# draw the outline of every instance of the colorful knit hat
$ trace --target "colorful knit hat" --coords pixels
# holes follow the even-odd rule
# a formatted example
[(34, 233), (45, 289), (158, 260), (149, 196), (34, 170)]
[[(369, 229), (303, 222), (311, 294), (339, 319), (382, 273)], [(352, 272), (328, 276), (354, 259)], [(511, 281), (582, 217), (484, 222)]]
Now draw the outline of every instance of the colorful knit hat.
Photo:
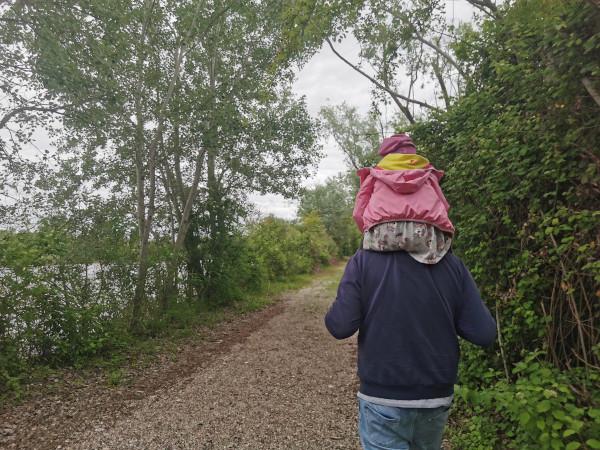
[(394, 153), (399, 154), (416, 154), (416, 149), (411, 139), (407, 136), (402, 134), (397, 134), (399, 135), (394, 135), (388, 138), (384, 139), (378, 152), (382, 157), (388, 154)]

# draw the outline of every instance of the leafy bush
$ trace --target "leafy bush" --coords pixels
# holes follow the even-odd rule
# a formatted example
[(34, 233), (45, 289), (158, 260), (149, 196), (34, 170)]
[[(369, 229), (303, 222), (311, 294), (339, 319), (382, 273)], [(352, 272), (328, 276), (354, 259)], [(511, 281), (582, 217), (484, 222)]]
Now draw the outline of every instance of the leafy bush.
[(346, 174), (341, 174), (336, 177), (328, 178), (323, 185), (318, 185), (311, 189), (305, 190), (302, 195), (298, 212), (300, 218), (307, 217), (311, 214), (315, 214), (322, 219), (322, 224), (337, 246), (339, 257), (346, 255), (352, 255), (358, 247), (362, 236), (352, 217), (355, 196), (358, 190), (358, 185), (354, 185), (359, 179), (353, 171)]
[(502, 378), (484, 391), (459, 385), (456, 389), (458, 400), (457, 410), (466, 412), (467, 418), (462, 426), (470, 431), (464, 434), (478, 442), (487, 442), (493, 448), (506, 448), (533, 449), (544, 448), (561, 449), (600, 448), (600, 443), (597, 439), (600, 434), (600, 396), (593, 383), (598, 381), (598, 374), (593, 375), (590, 383), (584, 387), (588, 395), (595, 395), (588, 403), (597, 406), (579, 406), (572, 387), (578, 380), (567, 372), (561, 372), (539, 358), (545, 352), (537, 351), (526, 355), (523, 360), (516, 364), (512, 372), (517, 378), (513, 384)]
[(0, 393), (16, 387), (29, 364), (40, 363), (56, 366), (76, 363), (82, 358), (100, 353), (120, 345), (125, 335), (118, 327), (123, 313), (123, 292), (119, 290), (123, 279), (113, 279), (110, 274), (122, 276), (122, 270), (112, 274), (114, 267), (73, 263), (75, 248), (79, 250), (76, 240), (58, 232), (42, 230), (36, 233), (3, 233), (0, 237), (0, 310)]
[(600, 90), (600, 9), (595, 2), (579, 0), (531, 0), (506, 3), (497, 20), (486, 20), (478, 31), (470, 30), (456, 45), (457, 55), (473, 69), (473, 81), (462, 98), (446, 113), (433, 116), (427, 123), (411, 127), (413, 140), (448, 171), (443, 188), (451, 206), (450, 215), (457, 230), (453, 246), (473, 272), (484, 298), (499, 319), (501, 343), (488, 352), (464, 345), (459, 392), (462, 396), (460, 411), (470, 416), (457, 441), (471, 439), (484, 447), (487, 438), (495, 448), (597, 448), (600, 431), (598, 427), (599, 353), (600, 281), (598, 245), (600, 238), (600, 136), (598, 129), (600, 107), (589, 88)]
[(337, 252), (337, 248), (327, 233), (320, 218), (314, 214), (309, 214), (299, 224), (272, 217), (267, 218), (251, 227), (247, 242), (254, 257), (252, 264), (264, 267), (266, 281), (272, 281), (291, 275), (312, 273), (317, 266), (327, 264)]

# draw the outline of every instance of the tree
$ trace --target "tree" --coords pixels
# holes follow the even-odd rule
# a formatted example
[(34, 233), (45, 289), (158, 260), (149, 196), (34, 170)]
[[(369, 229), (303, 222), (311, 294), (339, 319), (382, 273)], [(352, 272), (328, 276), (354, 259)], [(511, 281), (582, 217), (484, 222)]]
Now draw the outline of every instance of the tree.
[(342, 174), (328, 178), (325, 182), (310, 189), (306, 189), (302, 195), (297, 213), (299, 217), (303, 218), (315, 213), (322, 219), (325, 230), (337, 245), (339, 255), (350, 255), (356, 251), (361, 235), (352, 217), (353, 206), (356, 193), (349, 179), (349, 174)]
[(383, 126), (378, 129), (378, 125), (372, 116), (361, 117), (355, 107), (351, 107), (344, 103), (342, 105), (334, 106), (329, 106), (321, 108), (320, 115), (324, 120), (325, 129), (329, 132), (346, 156), (345, 164), (350, 169), (358, 170), (363, 167), (373, 166), (377, 159), (377, 150), (381, 141), (385, 136), (386, 131)]
[[(285, 36), (291, 41), (286, 48), (314, 51), (323, 41), (340, 60), (371, 81), (375, 98), (387, 102), (392, 102), (411, 124), (433, 112), (442, 112), (450, 107), (454, 98), (460, 97), (472, 84), (471, 74), (478, 61), (467, 62), (456, 55), (455, 48), (472, 29), (468, 24), (458, 28), (448, 23), (445, 16), (445, 3), (434, 0), (391, 1), (373, 0), (365, 2), (347, 2), (344, 7), (336, 2), (321, 3), (307, 0), (295, 4)], [(335, 42), (344, 38), (347, 32), (351, 32), (360, 44), (360, 63), (353, 63), (336, 49)], [(495, 3), (490, 0), (468, 0), (472, 6), (490, 17), (499, 18), (501, 14)], [(310, 31), (312, 38), (305, 38)]]
[[(307, 167), (316, 162), (320, 155), (316, 140), (317, 127), (307, 113), (304, 102), (294, 98), (288, 89), (289, 73), (281, 67), (280, 73), (265, 77), (278, 48), (280, 29), (280, 5), (273, 3), (264, 5), (232, 0), (214, 12), (212, 31), (204, 37), (195, 59), (195, 69), (205, 73), (207, 77), (193, 78), (182, 84), (185, 96), (200, 100), (205, 107), (192, 109), (184, 103), (172, 116), (175, 133), (164, 144), (174, 151), (163, 167), (166, 191), (179, 225), (174, 242), (173, 274), (191, 222), (194, 227), (192, 236), (205, 236), (215, 241), (224, 241), (226, 227), (237, 221), (231, 214), (232, 210), (242, 212), (245, 194), (249, 188), (263, 193), (278, 192), (288, 197), (298, 194), (300, 180), (307, 176)], [(196, 167), (189, 190), (181, 174), (181, 161), (187, 159), (188, 168)], [(198, 149), (196, 162), (186, 158), (185, 142)], [(197, 190), (198, 182), (204, 180), (204, 189)], [(252, 36), (252, 45), (247, 44), (248, 36)], [(196, 198), (202, 202), (193, 207)], [(169, 291), (176, 291), (174, 283)]]
[(14, 3), (4, 17), (13, 21), (11, 32), (19, 36), (25, 48), (26, 62), (35, 80), (52, 94), (56, 102), (66, 108), (62, 127), (69, 132), (62, 148), (93, 162), (98, 171), (95, 187), (135, 202), (139, 254), (137, 282), (132, 304), (134, 325), (139, 321), (144, 303), (151, 243), (169, 235), (173, 245), (171, 276), (175, 277), (178, 258), (193, 215), (203, 214), (202, 208), (209, 212), (211, 224), (208, 233), (214, 237), (224, 205), (249, 187), (266, 192), (278, 191), (294, 196), (309, 164), (318, 160), (319, 154), (314, 138), (315, 127), (305, 110), (304, 104), (290, 96), (287, 87), (291, 74), (283, 65), (275, 72), (269, 73), (270, 64), (279, 47), (281, 3), (186, 0), (164, 3), (121, 0), (110, 4), (94, 1), (72, 6), (63, 2), (41, 3)]

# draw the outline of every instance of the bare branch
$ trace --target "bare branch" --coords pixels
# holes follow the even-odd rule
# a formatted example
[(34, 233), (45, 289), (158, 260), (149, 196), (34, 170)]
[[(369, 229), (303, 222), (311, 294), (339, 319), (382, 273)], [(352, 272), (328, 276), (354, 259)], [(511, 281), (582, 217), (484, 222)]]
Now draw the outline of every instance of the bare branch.
[(467, 2), (477, 7), (483, 8), (487, 8), (493, 12), (497, 12), (498, 8), (493, 1), (489, 0), (467, 0)]
[[(410, 123), (414, 125), (415, 121), (414, 118), (409, 108), (405, 104), (400, 103), (399, 99), (392, 95), (392, 98), (398, 107), (405, 116)], [(391, 90), (389, 86), (388, 71), (388, 67), (387, 60), (385, 57), (385, 52), (384, 50), (383, 65), (383, 71), (384, 73), (383, 80), (385, 88), (389, 93)], [(411, 79), (410, 89), (409, 87), (409, 94), (412, 88), (413, 83)]]
[(498, 13), (498, 8), (494, 2), (490, 0), (465, 0), (483, 12), (497, 19), (501, 18)]
[(338, 145), (338, 147), (343, 151), (341, 152), (345, 153), (348, 158), (348, 159), (352, 165), (358, 171), (361, 167), (358, 166), (354, 160), (352, 156), (351, 152), (349, 152), (343, 144), (338, 138), (335, 132), (331, 134)]
[(191, 211), (197, 194), (201, 171), (203, 166), (203, 160), (206, 153), (206, 149), (202, 149), (198, 154), (196, 161), (196, 166), (193, 179), (188, 196), (187, 200), (186, 200), (176, 240), (177, 245), (181, 246), (189, 228)]
[(437, 60), (433, 63), (433, 67), (434, 73), (439, 83), (441, 89), (445, 104), (447, 109), (450, 107), (450, 99), (446, 86), (445, 82), (442, 75), (441, 70), (438, 64)]
[(470, 76), (465, 73), (457, 62), (453, 59), (451, 55), (450, 55), (442, 49), (436, 44), (426, 39), (415, 29), (414, 32), (416, 39), (433, 49), (439, 54), (447, 60), (452, 66), (456, 68), (459, 73), (463, 78), (469, 82), (471, 82)]
[[(415, 27), (413, 33), (416, 39), (434, 50), (445, 59), (454, 67), (458, 70), (459, 73), (462, 77), (470, 82), (471, 78), (465, 73), (457, 62), (450, 54), (443, 50), (440, 46), (433, 42), (423, 37)], [(403, 22), (406, 19), (400, 15), (396, 12), (388, 8), (384, 8), (384, 12), (385, 11)]]
[(16, 115), (22, 112), (29, 111), (38, 111), (47, 112), (58, 113), (61, 108), (56, 107), (54, 108), (47, 107), (29, 106), (25, 106), (16, 108), (6, 114), (0, 121), (0, 129), (4, 128), (10, 119)]
[[(177, 197), (175, 190), (175, 183), (171, 172), (169, 169), (169, 164), (168, 159), (169, 158), (165, 157), (158, 166), (158, 169), (161, 174), (161, 177), (167, 198), (171, 199), (171, 206), (174, 214), (180, 222), (181, 220), (181, 209)], [(167, 153), (164, 149), (164, 139), (161, 138), (160, 146), (163, 153)]]
[(385, 91), (392, 96), (395, 101), (399, 99), (416, 104), (423, 107), (440, 112), (442, 112), (442, 110), (436, 107), (421, 101), (404, 96), (394, 91), (382, 84), (374, 78), (370, 76), (363, 71), (361, 69), (354, 65), (337, 52), (333, 46), (329, 38), (326, 38), (326, 40), (335, 55), (356, 71), (368, 79), (374, 84), (381, 89)]
[(591, 81), (587, 78), (584, 78), (581, 80), (585, 87), (588, 92), (600, 107), (600, 94), (596, 91), (592, 85)]

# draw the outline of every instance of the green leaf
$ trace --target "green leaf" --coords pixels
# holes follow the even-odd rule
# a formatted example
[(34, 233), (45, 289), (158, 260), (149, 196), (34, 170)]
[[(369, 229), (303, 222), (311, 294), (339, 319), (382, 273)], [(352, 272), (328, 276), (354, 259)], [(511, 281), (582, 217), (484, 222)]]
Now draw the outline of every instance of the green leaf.
[(561, 410), (554, 410), (553, 409), (552, 414), (556, 419), (561, 421), (565, 421), (566, 417), (565, 413)]
[(590, 439), (586, 441), (586, 445), (594, 449), (600, 449), (600, 441), (599, 441), (595, 439)]
[(600, 409), (591, 409), (588, 411), (588, 415), (592, 418), (596, 419), (600, 418)]
[(541, 402), (536, 406), (536, 409), (538, 413), (542, 413), (547, 411), (551, 409), (551, 403), (547, 400), (545, 400)]
[(584, 425), (584, 424), (582, 421), (578, 420), (573, 420), (572, 424), (571, 422), (571, 426), (574, 430), (575, 429), (578, 433)]
[(578, 449), (581, 445), (580, 443), (576, 442), (572, 442), (566, 445), (565, 450), (573, 450)]
[(526, 425), (529, 421), (531, 417), (529, 413), (525, 411), (523, 411), (519, 416), (519, 421), (521, 425)]

